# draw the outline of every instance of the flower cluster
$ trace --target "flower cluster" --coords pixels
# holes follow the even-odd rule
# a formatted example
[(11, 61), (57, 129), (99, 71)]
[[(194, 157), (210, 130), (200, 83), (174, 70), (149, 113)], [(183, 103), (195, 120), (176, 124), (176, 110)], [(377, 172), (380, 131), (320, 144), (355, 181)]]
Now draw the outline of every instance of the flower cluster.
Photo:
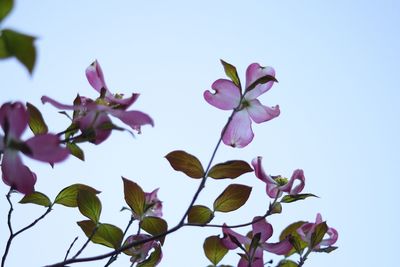
[(95, 144), (99, 144), (106, 140), (110, 135), (113, 128), (115, 128), (110, 119), (109, 115), (117, 118), (134, 130), (140, 133), (142, 125), (154, 125), (152, 118), (143, 112), (134, 110), (126, 110), (138, 99), (139, 94), (134, 93), (128, 98), (123, 98), (123, 95), (117, 94), (113, 95), (109, 90), (106, 84), (102, 70), (98, 62), (94, 61), (86, 70), (86, 76), (90, 84), (101, 95), (95, 100), (85, 97), (79, 96), (74, 100), (74, 105), (66, 105), (56, 101), (50, 97), (42, 96), (42, 102), (51, 104), (57, 108), (65, 110), (74, 110), (73, 123), (82, 133), (90, 141)]
[(245, 254), (241, 254), (241, 258), (238, 264), (238, 267), (248, 267), (246, 266), (260, 267), (264, 267), (263, 251), (267, 251), (279, 255), (286, 255), (292, 248), (291, 243), (286, 239), (276, 243), (267, 243), (266, 241), (272, 236), (273, 232), (272, 225), (267, 222), (263, 217), (256, 217), (253, 219), (252, 230), (247, 236), (240, 235), (227, 227), (222, 228), (224, 236), (221, 242), (227, 249), (232, 250), (239, 247)]

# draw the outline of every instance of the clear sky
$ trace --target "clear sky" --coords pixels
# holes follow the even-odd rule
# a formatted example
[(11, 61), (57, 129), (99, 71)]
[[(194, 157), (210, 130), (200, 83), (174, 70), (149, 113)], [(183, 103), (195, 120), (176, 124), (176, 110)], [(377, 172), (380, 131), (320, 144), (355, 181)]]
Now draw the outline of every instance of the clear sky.
[[(172, 170), (164, 156), (172, 150), (183, 149), (195, 155), (206, 165), (229, 113), (214, 108), (203, 100), (202, 94), (215, 80), (225, 76), (218, 59), (223, 59), (235, 65), (244, 82), (244, 72), (249, 64), (254, 62), (275, 67), (279, 83), (259, 99), (266, 105), (280, 105), (282, 115), (274, 121), (254, 126), (255, 140), (243, 150), (223, 146), (217, 154), (216, 163), (236, 158), (248, 161), (262, 155), (267, 173), (290, 176), (295, 168), (303, 168), (307, 179), (305, 190), (321, 197), (284, 206), (283, 214), (270, 217), (275, 229), (274, 241), (286, 225), (297, 220), (313, 220), (318, 211), (339, 233), (338, 250), (329, 255), (313, 255), (305, 266), (394, 266), (400, 236), (397, 230), (399, 215), (398, 200), (399, 128), (400, 2), (395, 0), (259, 1), (155, 1), (16, 1), (15, 10), (1, 25), (37, 36), (38, 60), (32, 77), (14, 60), (0, 61), (1, 102), (19, 100), (32, 102), (41, 109), (54, 132), (62, 130), (68, 122), (54, 107), (41, 105), (40, 97), (45, 94), (68, 104), (78, 93), (90, 97), (97, 97), (84, 76), (85, 68), (96, 58), (102, 66), (107, 83), (112, 91), (124, 93), (139, 92), (141, 96), (134, 108), (147, 112), (155, 119), (155, 128), (143, 127), (143, 134), (134, 139), (126, 132), (115, 132), (102, 146), (85, 145), (86, 163), (71, 157), (53, 170), (47, 165), (23, 159), (38, 175), (37, 189), (53, 198), (64, 187), (77, 182), (89, 184), (102, 191), (103, 210), (102, 221), (112, 223), (124, 228), (130, 215), (119, 211), (123, 204), (121, 175), (137, 182), (148, 192), (160, 186), (159, 196), (164, 202), (165, 218), (173, 227), (185, 210), (198, 182)], [(16, 239), (8, 259), (8, 266), (38, 266), (61, 261), (74, 237), (80, 235), (79, 246), (86, 240), (75, 222), (84, 219), (77, 210), (57, 206), (44, 222)], [(206, 266), (208, 262), (201, 249), (205, 237), (221, 233), (216, 229), (187, 228), (168, 237), (164, 247), (164, 258), (160, 266)], [(253, 195), (245, 207), (232, 214), (218, 214), (215, 223), (229, 222), (236, 223), (251, 220), (252, 216), (263, 213), (267, 204), (263, 184), (252, 175), (246, 175), (235, 181), (253, 186)], [(16, 205), (14, 221), (16, 227), (24, 226), (45, 211), (41, 208)], [(199, 200), (199, 204), (210, 205), (229, 181), (210, 181)], [(4, 245), (8, 233), (6, 222), (8, 207), (5, 197), (0, 203), (1, 217), (0, 242)], [(109, 250), (99, 245), (91, 245), (84, 255), (95, 255)], [(232, 252), (222, 263), (235, 265), (238, 257)], [(122, 256), (115, 266), (128, 266), (128, 256)], [(8, 189), (4, 184), (0, 189), (1, 195), (5, 195)], [(80, 266), (102, 266), (96, 262)]]

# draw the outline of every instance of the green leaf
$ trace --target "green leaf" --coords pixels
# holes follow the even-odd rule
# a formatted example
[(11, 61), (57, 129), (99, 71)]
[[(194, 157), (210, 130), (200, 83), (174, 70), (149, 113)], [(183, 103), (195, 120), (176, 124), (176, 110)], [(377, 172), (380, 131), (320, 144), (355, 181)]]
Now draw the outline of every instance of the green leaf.
[(272, 214), (280, 214), (282, 211), (282, 206), (280, 202), (276, 202), (273, 206), (270, 207), (271, 213)]
[(277, 267), (298, 267), (297, 263), (293, 262), (295, 261), (287, 260), (281, 260), (278, 265)]
[(88, 218), (97, 224), (99, 221), (100, 216), (102, 208), (101, 202), (94, 192), (93, 192), (86, 190), (81, 190), (78, 192), (77, 201), (78, 207), (81, 214)]
[(159, 245), (158, 244), (155, 248), (155, 249), (146, 260), (138, 264), (137, 263), (137, 267), (152, 267), (156, 266), (159, 262), (161, 260), (162, 256), (161, 246)]
[(8, 51), (5, 39), (4, 38), (2, 35), (2, 33), (0, 30), (0, 59), (4, 59), (12, 56), (12, 54)]
[(212, 220), (214, 216), (212, 211), (207, 207), (202, 205), (194, 205), (196, 206), (192, 206), (188, 214), (188, 222), (191, 223), (195, 224), (199, 224), (203, 225), (208, 223)]
[(228, 63), (221, 59), (222, 60), (220, 60), (224, 68), (224, 70), (226, 74), (239, 89), (241, 89), (240, 79), (239, 78), (237, 72), (236, 67)]
[(35, 204), (46, 207), (50, 207), (52, 204), (49, 198), (44, 194), (40, 192), (36, 191), (32, 193), (24, 196), (24, 197), (18, 202), (22, 204), (30, 203)]
[(31, 73), (32, 73), (34, 66), (36, 58), (36, 50), (34, 44), (35, 37), (23, 34), (9, 29), (2, 30), (1, 36), (3, 39), (6, 49), (10, 55), (15, 56), (27, 69)]
[(84, 153), (82, 149), (75, 143), (67, 143), (66, 146), (69, 149), (70, 153), (70, 154), (83, 161), (85, 160)]
[(283, 203), (289, 203), (294, 202), (299, 200), (303, 200), (309, 197), (317, 197), (317, 196), (313, 194), (309, 194), (307, 193), (305, 194), (288, 195), (287, 195), (282, 198), (281, 201)]
[(77, 223), (81, 228), (87, 237), (89, 238), (92, 234), (91, 240), (93, 243), (100, 244), (112, 248), (116, 249), (120, 247), (123, 237), (123, 231), (118, 227), (111, 224), (99, 224), (97, 229), (94, 235), (92, 235), (93, 231), (95, 230), (96, 225), (93, 221), (89, 220), (84, 220)]
[(287, 256), (291, 255), (299, 251), (301, 251), (308, 246), (307, 242), (303, 241), (299, 234), (297, 233), (297, 229), (307, 222), (303, 221), (298, 221), (287, 226), (281, 233), (279, 239), (281, 241), (289, 237), (289, 241), (293, 244), (295, 241), (296, 249), (295, 247), (290, 251), (285, 255)]
[(325, 248), (315, 249), (312, 251), (316, 252), (325, 253), (329, 253), (337, 249), (339, 247), (335, 246), (330, 246)]
[(292, 235), (289, 237), (289, 241), (292, 245), (296, 252), (297, 252), (300, 256), (303, 250), (306, 246), (307, 245), (303, 243), (305, 243), (300, 236), (296, 235)]
[(194, 156), (184, 151), (179, 150), (177, 151), (173, 151), (168, 154), (165, 156), (171, 165), (174, 170), (183, 172), (184, 173), (188, 176), (192, 178), (202, 178), (204, 174), (204, 171), (201, 162)]
[(255, 233), (257, 234), (253, 236), (251, 242), (250, 246), (251, 250), (251, 251), (255, 251), (255, 249), (259, 246), (259, 242), (261, 237), (261, 233)]
[(0, 21), (2, 20), (9, 14), (13, 7), (13, 0), (0, 0)]
[(253, 90), (256, 86), (260, 84), (264, 84), (272, 81), (274, 82), (278, 82), (276, 78), (274, 76), (268, 75), (266, 75), (261, 77), (252, 83), (251, 85), (246, 88), (246, 92)]
[(139, 185), (134, 182), (122, 177), (124, 186), (124, 197), (126, 202), (136, 215), (141, 216), (144, 214), (145, 206), (145, 194), (143, 190)]
[(239, 160), (231, 160), (233, 161), (228, 161), (224, 163), (217, 164), (211, 168), (208, 174), (209, 177), (216, 179), (220, 179), (229, 178), (233, 179), (238, 177), (245, 173), (252, 172), (253, 170), (247, 162)]
[(312, 249), (314, 249), (322, 240), (328, 229), (326, 222), (322, 222), (316, 226), (314, 231), (311, 236), (310, 246), (308, 246)]
[(223, 258), (227, 253), (228, 249), (224, 247), (221, 243), (221, 240), (218, 235), (214, 236), (210, 236), (206, 238), (203, 244), (203, 246), (204, 252), (207, 258), (215, 265), (217, 265)]
[(69, 207), (76, 207), (78, 206), (77, 201), (78, 192), (81, 190), (86, 190), (97, 194), (101, 192), (89, 186), (82, 184), (74, 184), (72, 185), (67, 187), (60, 191), (60, 192), (57, 196), (54, 202), (56, 204), (60, 204)]
[(32, 131), (35, 135), (41, 134), (45, 134), (48, 132), (48, 128), (45, 122), (41, 113), (35, 106), (28, 102), (26, 105), (29, 116), (29, 126)]
[(231, 184), (222, 192), (214, 202), (214, 211), (227, 212), (233, 211), (239, 208), (245, 204), (249, 197), (251, 192), (252, 188), (248, 186), (237, 184)]
[[(141, 228), (147, 232), (148, 233), (154, 236), (164, 233), (168, 230), (168, 225), (166, 221), (161, 218), (157, 217), (153, 217), (149, 216), (150, 217), (145, 217), (141, 222), (140, 224)], [(165, 236), (158, 239), (162, 243), (160, 244), (164, 244)]]

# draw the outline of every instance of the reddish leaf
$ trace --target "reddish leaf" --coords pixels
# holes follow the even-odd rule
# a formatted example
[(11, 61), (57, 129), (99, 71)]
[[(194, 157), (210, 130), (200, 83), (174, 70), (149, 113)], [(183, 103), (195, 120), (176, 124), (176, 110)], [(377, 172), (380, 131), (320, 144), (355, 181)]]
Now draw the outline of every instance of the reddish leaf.
[(224, 163), (221, 163), (216, 165), (211, 168), (208, 174), (209, 177), (216, 179), (220, 179), (229, 178), (233, 179), (238, 177), (245, 173), (250, 172), (254, 171), (253, 170), (247, 162), (239, 160), (231, 160), (233, 161), (228, 161)]
[(139, 185), (134, 182), (122, 177), (124, 185), (124, 193), (125, 201), (134, 212), (136, 215), (141, 216), (143, 215), (145, 206), (145, 194), (143, 190)]
[(183, 172), (188, 176), (192, 178), (202, 178), (204, 174), (204, 171), (200, 161), (194, 156), (184, 151), (173, 151), (166, 155), (166, 157), (169, 162), (173, 168), (174, 170)]
[(248, 186), (237, 184), (231, 184), (222, 192), (214, 202), (214, 211), (227, 212), (233, 211), (239, 208), (245, 204), (249, 197), (251, 192), (252, 188)]
[(189, 210), (188, 217), (188, 221), (189, 223), (200, 224), (206, 224), (212, 220), (214, 216), (213, 213), (208, 207), (200, 205), (195, 205)]
[[(168, 230), (168, 226), (166, 221), (161, 218), (157, 217), (145, 217), (141, 222), (141, 228), (151, 235), (155, 236), (162, 233), (166, 232)], [(165, 235), (164, 237), (159, 238), (159, 239), (162, 245), (163, 244), (165, 239)]]

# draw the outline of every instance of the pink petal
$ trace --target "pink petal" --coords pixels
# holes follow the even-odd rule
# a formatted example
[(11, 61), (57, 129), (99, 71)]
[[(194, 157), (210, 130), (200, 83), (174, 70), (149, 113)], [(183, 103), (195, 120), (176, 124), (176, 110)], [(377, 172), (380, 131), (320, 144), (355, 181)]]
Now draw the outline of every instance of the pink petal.
[(215, 81), (212, 85), (212, 89), (216, 91), (214, 94), (209, 91), (208, 90), (204, 92), (204, 97), (207, 102), (212, 105), (220, 109), (225, 110), (231, 110), (238, 107), (241, 98), (241, 94), (240, 90), (232, 81), (224, 79), (220, 79)]
[(27, 144), (31, 150), (32, 154), (26, 154), (30, 157), (37, 160), (52, 163), (56, 163), (65, 160), (69, 154), (69, 151), (65, 147), (61, 147), (59, 138), (57, 135), (49, 134), (41, 134), (43, 135), (38, 135), (31, 138), (26, 141), (26, 145)]
[(49, 103), (55, 107), (59, 109), (68, 110), (76, 110), (80, 109), (79, 106), (70, 105), (66, 105), (59, 102), (51, 98), (46, 96), (42, 96), (41, 99), (42, 103), (44, 104)]
[(140, 94), (134, 93), (132, 93), (131, 97), (122, 99), (123, 98), (117, 98), (112, 95), (106, 96), (106, 98), (110, 103), (112, 105), (117, 104), (121, 106), (121, 107), (118, 108), (126, 109), (134, 103), (138, 98)]
[[(263, 250), (259, 249), (257, 249), (253, 258), (253, 260), (251, 264), (251, 267), (263, 267), (265, 266), (263, 260)], [(248, 267), (250, 266), (248, 260), (243, 256), (241, 256), (241, 258), (238, 264), (238, 267)]]
[[(100, 93), (101, 93), (101, 89), (103, 88), (107, 90), (107, 87), (105, 82), (103, 73), (99, 63), (98, 63), (96, 59), (86, 70), (86, 76), (90, 84), (94, 89)], [(108, 94), (110, 94), (109, 91)]]
[(291, 243), (287, 240), (286, 239), (276, 243), (266, 243), (262, 244), (262, 248), (265, 250), (278, 255), (284, 255), (288, 253), (292, 248), (292, 247)]
[(253, 236), (258, 233), (262, 234), (261, 235), (260, 242), (264, 242), (269, 239), (272, 235), (273, 234), (273, 230), (272, 225), (268, 223), (265, 219), (260, 219), (263, 217), (256, 217), (252, 220), (254, 221), (258, 221), (252, 224), (253, 234)]
[(315, 226), (315, 224), (313, 223), (306, 223), (297, 229), (297, 232), (305, 242), (309, 243), (311, 239), (311, 236), (314, 230)]
[(84, 133), (84, 132), (94, 130), (95, 134), (95, 138), (92, 142), (97, 145), (101, 143), (107, 139), (110, 135), (112, 131), (112, 130), (107, 128), (103, 129), (104, 125), (110, 124), (112, 123), (109, 117), (106, 113), (92, 111), (90, 112), (89, 112), (83, 117), (76, 121), (80, 124), (79, 125), (80, 130)]
[[(271, 198), (276, 198), (278, 196), (279, 198), (282, 194), (282, 193), (279, 189), (278, 185), (274, 184), (267, 184), (266, 189), (267, 195)], [(278, 194), (279, 191), (279, 196)]]
[(254, 168), (255, 173), (256, 177), (265, 182), (265, 183), (269, 183), (273, 184), (277, 183), (267, 174), (266, 174), (262, 166), (262, 158), (261, 156), (257, 156), (259, 157), (253, 159), (251, 163)]
[(6, 103), (1, 106), (0, 111), (0, 122), (1, 126), (5, 132), (9, 137), (7, 138), (19, 139), (19, 138), (27, 127), (29, 118), (28, 113), (24, 105), (20, 102), (13, 103)]
[(18, 155), (18, 151), (9, 149), (4, 151), (1, 169), (2, 171), (2, 178), (4, 183), (10, 186), (14, 189), (24, 194), (31, 194), (34, 190), (34, 186), (36, 182), (36, 174), (30, 171), (30, 169), (22, 163), (20, 156)]
[(249, 105), (246, 109), (253, 120), (254, 122), (259, 123), (263, 122), (268, 121), (278, 116), (279, 116), (280, 112), (279, 106), (269, 107), (262, 105), (259, 100), (256, 99), (248, 101)]
[(227, 128), (223, 137), (223, 142), (227, 145), (234, 147), (238, 147), (241, 148), (247, 146), (251, 142), (254, 137), (251, 127), (251, 121), (249, 116), (246, 110), (242, 110), (236, 113), (235, 113), (232, 119)]
[[(287, 192), (292, 195), (300, 193), (303, 189), (305, 185), (305, 179), (303, 171), (304, 170), (298, 169), (296, 170), (295, 170), (290, 179), (286, 185), (280, 187), (280, 190), (286, 192)], [(293, 188), (293, 184), (297, 179), (300, 183)]]
[(319, 224), (323, 222), (322, 217), (323, 216), (319, 213), (317, 213), (316, 217), (315, 224)]
[(322, 246), (330, 246), (334, 244), (335, 244), (338, 239), (338, 233), (336, 229), (332, 228), (328, 228), (327, 235), (328, 233), (329, 238), (327, 239), (323, 239), (320, 243), (319, 245)]
[[(256, 81), (261, 78), (267, 75), (274, 76), (275, 76), (275, 70), (271, 67), (261, 67), (258, 63), (254, 63), (248, 66), (246, 73), (246, 89)], [(264, 84), (260, 84), (250, 91), (246, 93), (246, 98), (249, 99), (254, 99), (256, 98), (267, 91), (271, 88), (274, 82), (272, 81), (271, 81)]]
[(224, 236), (221, 241), (222, 244), (229, 250), (235, 249), (239, 246), (236, 243), (231, 240), (230, 236), (232, 236), (236, 238), (241, 244), (250, 244), (250, 239), (235, 232), (226, 226), (226, 224), (224, 224), (222, 229), (223, 231)]
[(149, 124), (149, 125), (154, 126), (154, 122), (150, 116), (142, 112), (138, 111), (134, 111), (114, 110), (110, 110), (110, 114), (116, 117), (129, 126), (133, 129), (138, 131), (139, 133), (140, 131), (141, 126)]
[(254, 168), (256, 177), (266, 183), (266, 191), (269, 197), (274, 198), (277, 196), (279, 189), (275, 181), (269, 175), (264, 172), (262, 165), (262, 157), (258, 157), (252, 160), (252, 165)]

